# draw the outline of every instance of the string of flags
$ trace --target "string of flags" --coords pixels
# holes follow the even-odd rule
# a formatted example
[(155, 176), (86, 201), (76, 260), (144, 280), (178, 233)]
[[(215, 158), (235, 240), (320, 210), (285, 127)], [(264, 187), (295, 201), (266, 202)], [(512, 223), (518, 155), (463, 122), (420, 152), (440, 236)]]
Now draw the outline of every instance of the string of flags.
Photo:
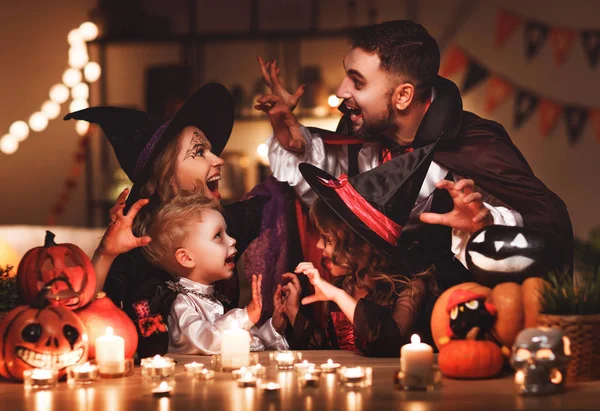
[(600, 107), (586, 107), (568, 104), (550, 99), (517, 85), (500, 75), (493, 72), (479, 62), (458, 45), (452, 45), (445, 54), (439, 74), (444, 77), (449, 77), (466, 70), (461, 88), (462, 93), (466, 93), (483, 82), (487, 82), (487, 91), (483, 110), (485, 115), (490, 115), (502, 104), (513, 96), (515, 101), (514, 126), (518, 128), (528, 121), (535, 112), (539, 110), (539, 128), (541, 137), (546, 138), (556, 126), (561, 116), (565, 119), (567, 135), (571, 144), (578, 142), (587, 123), (590, 119), (598, 142), (600, 142)]
[(523, 27), (525, 56), (527, 60), (532, 60), (549, 40), (553, 53), (554, 61), (557, 66), (563, 65), (578, 38), (592, 70), (597, 67), (600, 56), (600, 30), (592, 29), (577, 30), (572, 28), (551, 26), (543, 22), (521, 16), (505, 9), (499, 7), (496, 17), (495, 38), (494, 43), (495, 47), (500, 48), (512, 37), (519, 27)]

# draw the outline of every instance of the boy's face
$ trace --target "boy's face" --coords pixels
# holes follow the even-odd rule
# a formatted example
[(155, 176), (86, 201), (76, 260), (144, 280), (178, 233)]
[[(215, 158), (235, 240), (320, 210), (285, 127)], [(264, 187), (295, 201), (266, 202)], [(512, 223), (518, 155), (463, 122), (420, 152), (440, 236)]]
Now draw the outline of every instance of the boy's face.
[(317, 248), (323, 250), (323, 254), (322, 263), (329, 271), (332, 275), (337, 277), (342, 276), (349, 274), (349, 270), (347, 268), (336, 265), (332, 263), (332, 257), (336, 243), (336, 241), (334, 237), (326, 234), (322, 234), (317, 244)]
[(365, 138), (375, 137), (394, 126), (393, 120), (394, 112), (392, 105), (392, 90), (389, 74), (380, 68), (380, 60), (376, 52), (368, 52), (356, 46), (349, 51), (344, 60), (344, 67), (346, 74), (336, 93), (337, 97), (344, 99), (344, 103), (351, 112), (350, 118), (352, 125), (352, 131), (354, 135)]
[[(226, 225), (222, 214), (216, 210), (208, 209), (202, 212), (202, 221), (198, 222), (189, 222), (194, 225), (185, 247), (189, 258), (192, 263), (193, 273), (189, 278), (203, 284), (211, 284), (216, 281), (226, 279), (232, 276), (233, 271), (235, 267), (234, 259), (236, 252), (235, 244), (236, 240), (226, 234)], [(178, 257), (180, 264), (185, 265), (186, 261), (182, 262)]]

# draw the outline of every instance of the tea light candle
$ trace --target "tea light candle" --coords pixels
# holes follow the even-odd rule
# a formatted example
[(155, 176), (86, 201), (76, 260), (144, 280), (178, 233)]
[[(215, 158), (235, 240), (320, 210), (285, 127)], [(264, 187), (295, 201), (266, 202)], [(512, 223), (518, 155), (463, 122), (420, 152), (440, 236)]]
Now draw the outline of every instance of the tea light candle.
[(237, 380), (238, 382), (238, 386), (241, 387), (255, 387), (257, 383), (257, 378), (250, 372), (248, 372), (242, 376)]
[(328, 359), (327, 363), (321, 364), (321, 368), (322, 372), (329, 373), (331, 373), (336, 372), (340, 365), (339, 363), (334, 363), (332, 359)]
[(204, 364), (200, 363), (192, 362), (193, 363), (188, 363), (184, 365), (188, 374), (194, 375), (200, 372), (204, 369)]
[(318, 387), (320, 383), (320, 375), (313, 373), (308, 372), (300, 375), (298, 379), (299, 379), (300, 384), (305, 387)]
[(142, 374), (147, 377), (154, 378), (166, 378), (170, 377), (174, 375), (175, 367), (174, 361), (170, 358), (157, 355), (153, 357), (146, 358), (141, 361), (142, 370)]
[(67, 382), (70, 384), (89, 384), (98, 379), (99, 371), (97, 365), (91, 364), (87, 361), (85, 364), (72, 366), (67, 368)]
[(281, 387), (281, 385), (277, 383), (273, 382), (269, 382), (260, 386), (261, 390), (266, 393), (275, 393), (280, 391)]
[(278, 368), (283, 369), (288, 369), (293, 367), (296, 358), (293, 352), (287, 351), (285, 352), (279, 352), (275, 354), (275, 361)]
[(221, 367), (224, 369), (234, 369), (250, 365), (250, 336), (249, 332), (236, 326), (222, 332), (221, 339)]
[(404, 377), (404, 386), (412, 386), (416, 388), (424, 388), (433, 383), (433, 350), (431, 346), (420, 341), (420, 337), (415, 333), (411, 338), (411, 343), (401, 347), (400, 367)]
[(356, 367), (342, 367), (339, 371), (340, 382), (348, 387), (366, 387), (371, 386), (372, 380), (372, 367), (362, 367), (358, 366)]
[(163, 381), (156, 387), (152, 389), (152, 395), (156, 397), (163, 397), (170, 396), (172, 393), (173, 389), (171, 385), (170, 385), (165, 381)]
[(294, 368), (296, 372), (303, 373), (305, 373), (310, 370), (314, 370), (315, 366), (315, 364), (314, 363), (310, 363), (306, 360), (305, 360), (300, 363), (298, 363), (294, 364)]
[(214, 378), (215, 374), (214, 370), (209, 370), (205, 368), (199, 372), (195, 374), (194, 375), (195, 378), (201, 380), (211, 380)]
[(33, 388), (51, 388), (56, 386), (58, 381), (58, 370), (39, 369), (35, 368), (37, 369), (23, 371), (23, 375), (24, 387), (28, 389)]
[(114, 335), (113, 329), (111, 327), (107, 327), (105, 334), (97, 338), (95, 342), (96, 360), (101, 374), (121, 374), (125, 372), (124, 356), (125, 349), (124, 340), (122, 337)]

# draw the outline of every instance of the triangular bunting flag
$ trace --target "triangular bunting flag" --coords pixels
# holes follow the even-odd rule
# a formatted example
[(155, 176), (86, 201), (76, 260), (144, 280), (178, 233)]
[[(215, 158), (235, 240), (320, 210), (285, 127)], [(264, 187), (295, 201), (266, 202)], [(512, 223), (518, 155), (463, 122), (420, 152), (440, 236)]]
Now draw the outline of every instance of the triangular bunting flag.
[(488, 84), (487, 96), (486, 103), (484, 109), (487, 114), (491, 114), (495, 109), (498, 106), (505, 101), (514, 90), (513, 86), (511, 84), (499, 77), (494, 75), (489, 79)]
[(545, 41), (549, 31), (549, 27), (541, 23), (533, 21), (528, 21), (526, 24), (524, 33), (525, 47), (527, 60), (535, 57), (543, 45)]
[(466, 67), (467, 63), (467, 58), (465, 54), (461, 48), (453, 44), (445, 54), (443, 63), (439, 71), (439, 75), (443, 77), (449, 77), (457, 72), (462, 70)]
[(586, 109), (579, 107), (570, 106), (565, 108), (565, 113), (567, 129), (567, 133), (571, 144), (576, 143), (579, 138), (584, 127), (586, 122), (588, 113)]
[(551, 31), (551, 43), (553, 50), (555, 63), (559, 65), (563, 64), (566, 60), (566, 58), (572, 47), (573, 42), (576, 36), (576, 32), (572, 30), (560, 28), (553, 28)]
[(499, 9), (497, 13), (496, 20), (495, 47), (500, 47), (506, 42), (518, 27), (521, 23), (520, 17), (513, 14), (503, 9)]
[(585, 51), (588, 58), (589, 63), (592, 68), (596, 67), (600, 53), (600, 31), (581, 31), (583, 47)]
[(472, 60), (468, 62), (468, 68), (467, 72), (462, 88), (462, 92), (465, 93), (483, 80), (489, 76), (489, 70)]
[(596, 136), (597, 141), (600, 143), (600, 109), (593, 109), (589, 111), (589, 113)]
[(540, 129), (542, 137), (547, 137), (555, 126), (562, 112), (562, 106), (542, 98), (540, 102), (539, 114), (540, 116)]
[(538, 97), (532, 94), (522, 90), (519, 90), (516, 95), (515, 110), (515, 125), (518, 129), (531, 115), (534, 111), (537, 106), (538, 102)]

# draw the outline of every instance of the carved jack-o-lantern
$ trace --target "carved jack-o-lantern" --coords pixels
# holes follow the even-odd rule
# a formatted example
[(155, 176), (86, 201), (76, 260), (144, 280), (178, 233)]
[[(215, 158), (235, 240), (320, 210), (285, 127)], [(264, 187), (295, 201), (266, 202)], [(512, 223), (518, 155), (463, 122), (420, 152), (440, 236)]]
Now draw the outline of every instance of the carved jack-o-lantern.
[(34, 304), (39, 292), (47, 285), (52, 285), (46, 296), (52, 305), (60, 305), (72, 310), (83, 307), (92, 300), (95, 294), (96, 281), (94, 269), (88, 256), (76, 245), (66, 243), (57, 245), (54, 241), (54, 234), (47, 231), (44, 247), (37, 247), (28, 251), (22, 259), (17, 272), (17, 281), (20, 293), (28, 304)]
[(55, 369), (59, 371), (59, 376), (63, 376), (66, 371), (66, 367), (87, 361), (88, 345), (88, 338), (86, 328), (78, 316), (69, 310), (62, 307), (47, 307), (42, 309), (20, 306), (9, 312), (0, 326), (0, 375), (6, 378), (18, 380), (23, 380), (23, 371), (36, 368)]
[(476, 282), (488, 286), (493, 286), (501, 282), (511, 281), (520, 283), (526, 278), (539, 275), (544, 272), (544, 263), (549, 260), (546, 255), (548, 251), (548, 245), (541, 234), (519, 227), (492, 225), (483, 228), (472, 235), (467, 245), (466, 252), (466, 259), (468, 268), (473, 274)]

